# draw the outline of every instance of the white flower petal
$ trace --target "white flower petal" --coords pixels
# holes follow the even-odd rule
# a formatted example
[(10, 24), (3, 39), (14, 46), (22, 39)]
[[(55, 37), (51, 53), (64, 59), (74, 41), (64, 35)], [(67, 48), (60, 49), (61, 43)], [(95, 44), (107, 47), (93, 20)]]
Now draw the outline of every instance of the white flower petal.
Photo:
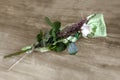
[(86, 24), (82, 24), (84, 25), (81, 27), (82, 36), (86, 38), (88, 34), (90, 34), (91, 33), (90, 26)]

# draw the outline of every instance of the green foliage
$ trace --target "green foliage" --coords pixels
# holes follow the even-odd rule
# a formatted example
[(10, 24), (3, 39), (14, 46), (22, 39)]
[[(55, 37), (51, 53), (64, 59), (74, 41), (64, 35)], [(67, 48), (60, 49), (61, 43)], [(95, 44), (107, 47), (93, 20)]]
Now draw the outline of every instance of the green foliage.
[(47, 24), (51, 26), (51, 29), (49, 33), (53, 38), (53, 41), (56, 41), (57, 37), (57, 33), (60, 31), (61, 23), (58, 21), (56, 21), (52, 23), (48, 17), (45, 17), (45, 19), (47, 23)]
[(58, 52), (60, 52), (66, 49), (67, 48), (66, 44), (63, 43), (63, 42), (60, 42), (56, 43), (55, 51)]
[[(57, 37), (58, 39), (57, 34), (60, 30), (61, 24), (59, 21), (56, 21), (52, 23), (48, 17), (45, 18), (45, 19), (49, 26), (50, 25), (52, 27), (49, 33), (51, 35), (51, 39), (50, 37), (49, 42), (53, 42), (50, 46), (49, 44), (49, 49), (57, 52), (60, 52), (66, 49), (68, 44), (66, 44), (62, 42), (57, 42)], [(74, 43), (70, 43), (69, 45), (69, 49), (68, 50), (70, 54), (75, 54), (78, 50), (75, 44)], [(80, 37), (80, 33), (76, 32), (75, 37), (78, 39)], [(72, 50), (72, 51), (71, 52), (71, 50)]]
[(52, 24), (54, 25), (53, 28), (57, 31), (59, 31), (60, 27), (61, 27), (61, 23), (58, 21), (56, 21)]
[[(48, 51), (49, 49), (54, 51), (59, 52), (64, 51), (67, 47), (68, 43), (66, 43), (66, 44), (61, 41), (60, 40), (57, 36), (57, 33), (60, 32), (61, 23), (59, 21), (51, 22), (49, 18), (47, 17), (45, 17), (45, 22), (46, 20), (47, 24), (51, 26), (51, 30), (47, 33), (44, 33), (40, 30), (39, 34), (36, 36), (36, 38), (38, 42), (38, 44), (34, 46), (39, 46), (34, 48), (40, 48), (41, 51), (45, 50), (44, 49)], [(31, 46), (27, 46), (27, 47), (22, 48), (22, 50), (18, 52), (14, 53), (4, 56), (4, 58), (6, 58), (14, 56), (19, 55), (26, 52), (27, 51), (31, 50), (32, 49)], [(79, 38), (79, 34), (77, 32), (76, 37)], [(42, 48), (43, 47), (45, 48)]]
[(58, 21), (56, 21), (52, 23), (50, 19), (47, 17), (45, 17), (45, 19), (46, 23), (56, 30), (60, 30), (59, 29), (61, 25), (62, 24)]
[(53, 27), (53, 24), (48, 17), (45, 17), (45, 19), (46, 23), (52, 27)]
[(49, 32), (46, 32), (44, 36), (46, 42), (47, 41), (48, 41), (50, 37), (50, 36)]
[(43, 32), (40, 30), (39, 34), (36, 36), (38, 42), (40, 42), (43, 38)]
[(54, 45), (51, 45), (49, 48), (49, 49), (57, 52), (61, 52), (65, 50), (67, 47), (67, 45), (66, 44), (62, 42), (59, 42)]
[(75, 36), (78, 40), (82, 35), (81, 33), (77, 32), (76, 31)]

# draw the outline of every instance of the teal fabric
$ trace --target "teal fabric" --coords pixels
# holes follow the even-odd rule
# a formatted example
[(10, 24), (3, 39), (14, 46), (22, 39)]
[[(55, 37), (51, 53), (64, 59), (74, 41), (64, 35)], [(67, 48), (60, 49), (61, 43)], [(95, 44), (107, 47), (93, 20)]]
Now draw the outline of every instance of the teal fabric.
[(107, 35), (106, 31), (106, 27), (103, 14), (93, 14), (87, 17), (89, 20), (87, 24), (89, 25), (91, 30), (93, 31), (91, 32), (95, 34), (91, 37), (106, 37)]

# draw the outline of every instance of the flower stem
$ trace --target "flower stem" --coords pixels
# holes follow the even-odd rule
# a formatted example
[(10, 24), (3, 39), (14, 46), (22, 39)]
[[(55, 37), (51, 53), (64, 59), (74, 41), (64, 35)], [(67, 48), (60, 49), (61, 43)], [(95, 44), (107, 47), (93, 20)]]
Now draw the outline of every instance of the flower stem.
[(6, 58), (14, 56), (19, 55), (26, 52), (27, 51), (31, 49), (25, 49), (27, 50), (22, 50), (18, 52), (17, 52), (4, 56), (4, 58)]

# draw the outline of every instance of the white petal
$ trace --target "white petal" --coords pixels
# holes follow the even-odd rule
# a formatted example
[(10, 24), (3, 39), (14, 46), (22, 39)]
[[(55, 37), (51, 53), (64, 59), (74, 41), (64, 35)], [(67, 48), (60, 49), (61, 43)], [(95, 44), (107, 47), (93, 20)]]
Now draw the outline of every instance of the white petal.
[(88, 34), (90, 34), (91, 33), (90, 26), (86, 24), (82, 24), (84, 25), (81, 27), (82, 36), (86, 38)]

